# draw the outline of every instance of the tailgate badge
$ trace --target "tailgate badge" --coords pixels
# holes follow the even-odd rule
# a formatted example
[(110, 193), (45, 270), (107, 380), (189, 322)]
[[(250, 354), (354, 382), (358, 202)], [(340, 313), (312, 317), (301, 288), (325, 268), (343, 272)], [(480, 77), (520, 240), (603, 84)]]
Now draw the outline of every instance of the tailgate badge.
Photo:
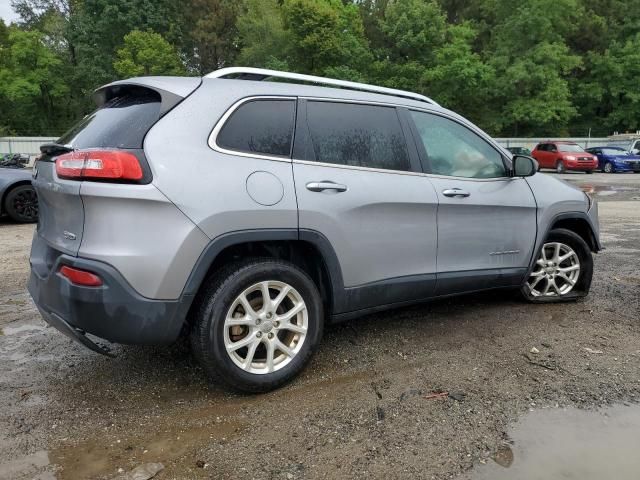
[(76, 240), (77, 236), (73, 233), (65, 230), (63, 233), (63, 235), (66, 239), (71, 240)]

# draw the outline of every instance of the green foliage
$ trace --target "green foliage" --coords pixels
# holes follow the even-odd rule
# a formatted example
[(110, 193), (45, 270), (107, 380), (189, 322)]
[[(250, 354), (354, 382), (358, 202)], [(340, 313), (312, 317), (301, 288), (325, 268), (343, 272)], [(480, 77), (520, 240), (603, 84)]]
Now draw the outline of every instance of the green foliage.
[(364, 32), (362, 21), (356, 6), (352, 4), (346, 4), (339, 0), (285, 0), (283, 7), (284, 26), (290, 33), (292, 44), (291, 50), (292, 66), (297, 70), (317, 74), (323, 74), (327, 68), (343, 65), (347, 65), (356, 70), (364, 67), (369, 62), (370, 54)]
[(640, 0), (391, 0), (11, 0), (21, 20), (9, 28), (0, 20), (0, 126), (17, 134), (58, 134), (92, 108), (89, 98), (94, 88), (119, 78), (156, 74), (201, 75), (225, 66), (245, 65), (323, 75), (421, 92), (479, 124), (494, 135), (585, 135), (591, 128), (596, 135), (640, 129), (640, 32)]
[[(33, 133), (44, 132), (51, 132), (55, 123), (54, 118), (56, 105), (64, 100), (70, 89), (61, 78), (62, 62), (44, 43), (43, 34), (37, 31), (26, 31), (10, 26), (0, 48), (0, 104), (6, 112), (2, 119), (4, 124), (8, 118), (9, 128), (16, 131)], [(39, 112), (41, 116), (34, 116), (31, 112)]]
[(183, 75), (185, 70), (173, 46), (166, 41), (161, 35), (151, 31), (143, 32), (135, 30), (124, 36), (124, 46), (117, 51), (117, 59), (114, 63), (114, 69), (119, 76), (124, 78), (151, 75)]

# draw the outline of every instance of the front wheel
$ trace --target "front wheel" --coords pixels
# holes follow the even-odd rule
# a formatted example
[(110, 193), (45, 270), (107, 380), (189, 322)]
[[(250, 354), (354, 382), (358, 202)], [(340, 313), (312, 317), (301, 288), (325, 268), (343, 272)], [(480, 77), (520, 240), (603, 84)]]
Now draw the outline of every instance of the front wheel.
[(593, 269), (593, 261), (590, 249), (583, 239), (574, 232), (564, 229), (555, 229), (550, 232), (538, 255), (536, 262), (531, 272), (521, 288), (521, 293), (524, 298), (531, 302), (559, 301), (576, 299), (587, 295), (591, 285)]
[(559, 160), (556, 165), (556, 169), (557, 173), (561, 174), (566, 172), (566, 168), (563, 162), (564, 161)]
[(306, 273), (291, 263), (269, 259), (251, 259), (229, 267), (216, 278), (212, 279), (203, 294), (203, 299), (192, 330), (191, 341), (198, 358), (206, 372), (221, 379), (236, 389), (248, 392), (264, 392), (277, 388), (293, 378), (301, 371), (319, 344), (323, 328), (323, 306), (317, 287)]

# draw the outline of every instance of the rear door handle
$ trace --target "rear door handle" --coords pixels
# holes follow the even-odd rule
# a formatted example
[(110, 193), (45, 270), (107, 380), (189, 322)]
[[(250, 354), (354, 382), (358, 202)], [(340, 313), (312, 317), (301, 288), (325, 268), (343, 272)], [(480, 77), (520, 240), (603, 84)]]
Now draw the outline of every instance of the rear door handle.
[(321, 182), (310, 182), (305, 185), (307, 189), (313, 192), (321, 192), (327, 190), (333, 190), (337, 192), (344, 192), (348, 190), (346, 185), (339, 184), (329, 181), (323, 181)]
[(470, 193), (461, 189), (457, 188), (450, 188), (452, 189), (447, 189), (443, 190), (442, 194), (447, 197), (469, 197)]

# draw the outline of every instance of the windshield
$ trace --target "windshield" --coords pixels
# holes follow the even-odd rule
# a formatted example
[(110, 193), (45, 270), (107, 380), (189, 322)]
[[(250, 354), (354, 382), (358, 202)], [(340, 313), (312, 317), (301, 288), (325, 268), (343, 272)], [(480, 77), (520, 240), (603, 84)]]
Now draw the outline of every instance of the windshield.
[(629, 154), (628, 152), (621, 148), (602, 148), (601, 150), (603, 155), (620, 156), (628, 156)]
[(559, 151), (562, 152), (584, 152), (583, 148), (576, 144), (558, 144), (557, 146)]

